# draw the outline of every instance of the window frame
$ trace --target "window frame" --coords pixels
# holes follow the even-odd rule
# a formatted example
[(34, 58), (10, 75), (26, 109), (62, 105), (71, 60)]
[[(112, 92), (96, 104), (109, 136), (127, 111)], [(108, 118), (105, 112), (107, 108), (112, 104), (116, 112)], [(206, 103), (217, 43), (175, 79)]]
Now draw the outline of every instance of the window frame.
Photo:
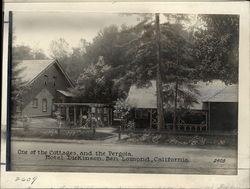
[(38, 99), (37, 98), (33, 98), (32, 101), (32, 108), (38, 108)]
[(42, 101), (42, 112), (47, 112), (48, 110), (48, 102), (46, 98), (43, 98)]

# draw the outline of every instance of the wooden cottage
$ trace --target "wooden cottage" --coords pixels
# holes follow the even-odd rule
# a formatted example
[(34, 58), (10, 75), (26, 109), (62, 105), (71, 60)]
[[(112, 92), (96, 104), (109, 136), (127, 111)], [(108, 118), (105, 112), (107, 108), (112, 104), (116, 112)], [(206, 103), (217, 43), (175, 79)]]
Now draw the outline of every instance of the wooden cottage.
[[(198, 102), (192, 106), (187, 110), (182, 115), (177, 117), (177, 130), (186, 131), (204, 131), (206, 132), (220, 130), (232, 130), (232, 128), (237, 129), (237, 104), (237, 85), (231, 85), (227, 86), (221, 81), (216, 80), (210, 83), (198, 82), (196, 85), (201, 95), (197, 96)], [(138, 88), (135, 86), (131, 86), (128, 97), (126, 101), (132, 108), (131, 112), (137, 128), (157, 128), (156, 84), (152, 80), (152, 85), (147, 88)], [(173, 128), (173, 114), (165, 109), (165, 128), (172, 130)]]
[(203, 100), (203, 109), (207, 110), (209, 113), (209, 117), (208, 115), (209, 120), (210, 130), (223, 131), (237, 131), (238, 127), (238, 86), (236, 85), (229, 85), (231, 86), (227, 86), (205, 100)]
[(14, 109), (16, 115), (23, 116), (34, 117), (49, 116), (54, 118), (58, 112), (62, 120), (66, 121), (67, 125), (83, 126), (83, 117), (85, 116), (95, 118), (100, 124), (99, 125), (107, 126), (112, 124), (113, 116), (113, 109), (111, 104), (89, 103), (80, 103), (76, 102), (75, 96), (71, 93), (69, 89), (73, 87), (73, 84), (69, 77), (63, 69), (57, 60), (24, 60), (19, 62), (17, 69), (23, 70), (20, 74), (21, 79), (26, 82), (26, 86), (27, 90), (22, 97), (22, 104), (16, 104)]
[(57, 60), (23, 60), (19, 61), (17, 69), (23, 70), (20, 73), (20, 77), (26, 84), (27, 91), (22, 95), (22, 104), (16, 104), (15, 109), (15, 114), (23, 116), (33, 117), (44, 116), (51, 116), (53, 112), (54, 108), (53, 104), (58, 100), (57, 95), (58, 91), (67, 93), (69, 88), (73, 87), (73, 84), (69, 77), (63, 69)]

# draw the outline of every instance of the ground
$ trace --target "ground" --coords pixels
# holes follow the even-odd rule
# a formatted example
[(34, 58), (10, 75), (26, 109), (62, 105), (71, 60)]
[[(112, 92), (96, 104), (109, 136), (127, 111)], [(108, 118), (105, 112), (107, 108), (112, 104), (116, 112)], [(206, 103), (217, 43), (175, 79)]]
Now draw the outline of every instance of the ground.
[[(151, 145), (138, 145), (118, 144), (106, 143), (99, 141), (70, 141), (32, 141), (32, 139), (24, 141), (21, 139), (13, 139), (11, 145), (11, 166), (13, 171), (54, 171), (83, 172), (118, 172), (141, 173), (171, 173), (186, 174), (190, 173), (195, 174), (236, 174), (236, 167), (237, 163), (236, 159), (237, 155), (236, 150), (228, 148), (222, 147), (207, 148), (189, 147), (188, 146), (182, 147)], [(46, 160), (46, 156), (37, 154), (40, 151), (47, 152), (49, 155), (51, 150), (60, 152), (53, 152), (53, 153), (62, 153), (68, 151), (78, 154), (84, 153), (92, 153), (92, 157), (96, 157), (96, 152), (106, 153), (98, 160), (68, 160), (66, 156), (56, 156), (59, 159), (54, 159), (54, 156), (50, 156)], [(149, 156), (150, 162), (140, 161), (122, 161), (121, 157), (117, 156), (112, 152), (121, 152), (125, 159), (128, 157), (140, 158)], [(188, 162), (160, 162), (159, 159), (168, 157), (173, 158), (184, 158), (188, 160)], [(36, 150), (36, 155), (29, 155), (32, 150)], [(85, 157), (89, 157), (88, 154), (85, 154)], [(218, 162), (214, 160), (223, 160)], [(130, 153), (130, 156), (125, 153)]]

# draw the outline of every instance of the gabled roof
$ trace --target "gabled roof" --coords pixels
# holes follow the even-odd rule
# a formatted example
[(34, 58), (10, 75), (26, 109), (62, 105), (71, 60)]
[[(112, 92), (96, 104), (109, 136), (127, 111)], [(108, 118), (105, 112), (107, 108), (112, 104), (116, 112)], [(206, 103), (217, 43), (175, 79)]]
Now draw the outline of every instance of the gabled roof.
[[(237, 85), (225, 85), (222, 81), (216, 80), (212, 81), (214, 82), (199, 82), (196, 84), (200, 94), (201, 95), (197, 96), (198, 104), (194, 104), (191, 108), (192, 109), (202, 109), (202, 102), (214, 101), (223, 102), (237, 102)], [(156, 82), (152, 80), (152, 86), (151, 86), (147, 88), (137, 88), (135, 85), (131, 86), (128, 96), (126, 100), (129, 105), (136, 108), (156, 108), (157, 106), (156, 91)]]
[(227, 86), (218, 92), (211, 96), (205, 100), (203, 101), (206, 102), (238, 102), (238, 86), (236, 85), (229, 85), (231, 86)]
[(19, 60), (21, 61), (17, 60), (18, 64), (16, 68), (22, 70), (19, 75), (24, 82), (28, 82), (29, 83), (31, 82), (50, 65), (54, 63), (54, 60)]
[(55, 64), (57, 65), (72, 87), (73, 87), (73, 84), (69, 77), (63, 69), (62, 67), (57, 60), (47, 59), (49, 60), (17, 60), (18, 64), (16, 68), (16, 69), (20, 70), (18, 69), (22, 70), (19, 75), (22, 80), (28, 84), (30, 84), (38, 77), (43, 74), (46, 69)]
[(132, 85), (129, 91), (128, 96), (126, 100), (129, 105), (136, 108), (156, 108), (157, 101), (156, 96), (156, 82), (151, 82), (152, 84), (153, 85), (147, 88), (138, 88), (134, 85)]

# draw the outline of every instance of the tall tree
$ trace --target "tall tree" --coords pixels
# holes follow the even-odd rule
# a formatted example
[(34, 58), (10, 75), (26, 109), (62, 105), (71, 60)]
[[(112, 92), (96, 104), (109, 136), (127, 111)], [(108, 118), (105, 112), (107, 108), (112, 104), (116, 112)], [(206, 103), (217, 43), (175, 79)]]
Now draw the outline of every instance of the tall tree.
[(57, 39), (59, 40), (55, 40), (51, 41), (50, 46), (51, 54), (49, 55), (53, 58), (60, 60), (62, 60), (66, 58), (70, 55), (70, 49), (69, 44), (65, 39), (61, 38)]
[(197, 69), (197, 75), (199, 75), (202, 80), (210, 81), (214, 79), (219, 79), (227, 83), (238, 83), (238, 70), (239, 56), (238, 58), (239, 50), (239, 16), (235, 15), (199, 15), (199, 19), (204, 22), (204, 27), (197, 30), (194, 34), (195, 47), (193, 52), (197, 59), (196, 61), (199, 62)]
[[(179, 91), (178, 86), (182, 87), (193, 82), (194, 77), (193, 72), (194, 74), (195, 65), (190, 50), (192, 44), (189, 40), (189, 35), (181, 23), (176, 22), (170, 23), (171, 22), (160, 23), (156, 14), (156, 23), (153, 19), (145, 18), (143, 21), (133, 28), (133, 31), (137, 32), (137, 38), (128, 43), (129, 47), (128, 51), (133, 60), (127, 67), (127, 74), (123, 77), (130, 80), (138, 86), (145, 87), (149, 86), (152, 80), (157, 80), (157, 92), (158, 102), (157, 100), (158, 111), (161, 112), (159, 107), (161, 106), (160, 102), (162, 90), (165, 96), (171, 92), (167, 91), (173, 88), (165, 87), (170, 84), (175, 84), (174, 95), (174, 105), (176, 110), (177, 104), (177, 92)], [(158, 113), (158, 130), (164, 127), (163, 121), (160, 121), (162, 114)], [(182, 98), (187, 98), (191, 95), (178, 95)], [(163, 84), (163, 88), (158, 84), (162, 82)], [(181, 92), (185, 93), (185, 89)]]
[(155, 22), (156, 40), (156, 44), (157, 50), (156, 48), (157, 68), (156, 84), (157, 92), (157, 112), (158, 130), (159, 130), (165, 127), (164, 118), (163, 106), (162, 83), (161, 68), (162, 70), (161, 61), (161, 39), (160, 24), (159, 15), (157, 12), (155, 15)]
[(113, 101), (113, 99), (117, 98), (114, 94), (112, 90), (112, 85), (113, 85), (112, 81), (109, 77), (110, 72), (110, 68), (111, 67), (106, 64), (105, 65), (104, 57), (100, 56), (97, 62), (97, 63), (89, 65), (86, 69), (84, 69), (82, 73), (77, 80), (77, 82), (76, 87), (71, 91), (76, 94), (79, 100), (83, 102), (100, 102), (104, 103), (105, 102), (109, 102), (109, 103)]
[(33, 49), (29, 46), (25, 45), (15, 45), (17, 46), (13, 46), (13, 56), (14, 60), (29, 60), (44, 59), (48, 59), (48, 58), (45, 54), (42, 49)]

